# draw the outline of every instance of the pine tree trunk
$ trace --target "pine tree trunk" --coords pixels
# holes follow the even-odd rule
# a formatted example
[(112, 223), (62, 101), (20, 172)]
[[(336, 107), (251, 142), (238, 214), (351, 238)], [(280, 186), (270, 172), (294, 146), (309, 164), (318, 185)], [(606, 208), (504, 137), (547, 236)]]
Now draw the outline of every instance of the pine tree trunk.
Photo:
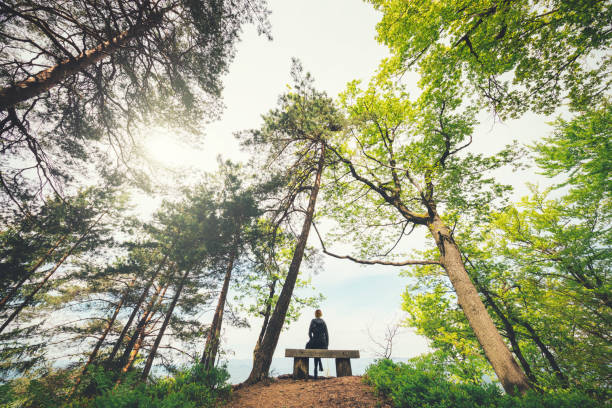
[(304, 253), (308, 237), (314, 214), (316, 201), (319, 190), (325, 157), (325, 147), (322, 143), (318, 165), (313, 187), (312, 187), (307, 210), (302, 229), (286, 278), (277, 302), (269, 322), (262, 342), (260, 347), (254, 351), (254, 361), (252, 370), (245, 383), (251, 384), (267, 378), (275, 349), (282, 329), (298, 275), (300, 266)]
[(120, 360), (118, 366), (122, 367), (121, 372), (127, 372), (138, 353), (144, 337), (144, 333), (154, 313), (154, 308), (162, 303), (166, 291), (168, 287), (168, 284), (164, 287), (160, 286), (148, 304), (143, 314), (140, 319), (134, 332), (130, 338), (128, 343)]
[[(134, 337), (135, 341), (132, 348), (130, 353), (125, 362), (120, 372), (123, 374), (129, 371), (137, 357), (147, 334), (146, 330), (153, 315), (152, 313), (147, 316), (146, 321), (142, 328), (136, 333), (134, 333)], [(119, 376), (117, 383), (119, 383), (121, 379)]]
[(30, 304), (34, 297), (50, 278), (88, 235), (106, 213), (102, 213), (88, 228), (81, 236), (62, 257), (58, 262), (45, 276), (42, 281), (37, 284), (35, 288), (17, 308), (13, 312), (2, 325), (0, 328), (0, 334), (7, 327), (24, 308)]
[(59, 239), (54, 246), (47, 251), (44, 256), (42, 256), (34, 266), (18, 284), (10, 290), (10, 291), (0, 302), (0, 311), (4, 309), (5, 304), (12, 299), (21, 287), (28, 279), (34, 275), (34, 274), (43, 263), (57, 248), (68, 236), (68, 233)]
[(268, 300), (265, 311), (263, 314), (264, 318), (262, 325), (253, 353), (253, 359), (255, 364), (255, 358), (258, 354), (262, 344), (265, 333), (267, 329), (270, 316), (271, 312), (272, 299), (275, 293), (275, 289), (277, 281), (276, 277), (272, 282), (270, 286), (270, 290)]
[(268, 300), (264, 314), (264, 318), (258, 339), (256, 344), (256, 348), (259, 348), (263, 340), (268, 324), (270, 316), (271, 310), (272, 300), (274, 296), (277, 280), (275, 277), (270, 285), (270, 287)]
[(214, 316), (207, 339), (201, 362), (205, 367), (207, 369), (211, 369), (214, 365), (218, 349), (224, 310), (232, 272), (237, 250), (236, 245), (235, 245), (230, 255), (230, 258), (227, 265), (224, 281)]
[(0, 111), (7, 110), (19, 103), (41, 94), (60, 83), (68, 77), (76, 73), (85, 69), (111, 54), (126, 44), (132, 39), (141, 35), (145, 32), (158, 25), (161, 21), (163, 13), (151, 15), (150, 19), (143, 21), (120, 33), (111, 39), (103, 42), (94, 48), (85, 51), (75, 57), (66, 59), (62, 61), (54, 66), (44, 70), (33, 76), (17, 83), (11, 86), (0, 89)]
[(119, 313), (129, 294), (131, 288), (135, 282), (135, 277), (130, 283), (119, 303), (117, 305), (115, 309), (113, 314), (109, 320), (107, 325), (102, 335), (99, 339), (94, 348), (90, 354), (89, 357), (75, 383), (70, 394), (74, 393), (81, 381), (84, 374), (85, 374), (88, 367), (95, 359), (106, 338), (112, 327)]
[(118, 351), (122, 344), (124, 339), (132, 324), (136, 316), (147, 296), (152, 285), (164, 266), (168, 258), (168, 254), (166, 254), (153, 275), (146, 285), (130, 315), (119, 336), (115, 343), (111, 352), (107, 360), (109, 362), (113, 361)]
[(148, 376), (157, 352), (157, 350), (162, 339), (169, 322), (179, 298), (189, 273), (188, 269), (184, 274), (176, 291), (171, 304), (166, 314), (164, 321), (162, 325), (152, 348), (147, 359), (145, 366), (142, 373), (141, 378), (144, 382)]
[[(138, 331), (134, 333), (134, 337), (135, 341), (132, 345), (129, 356), (125, 357), (125, 363), (121, 370), (121, 373), (126, 373), (130, 369), (138, 355), (142, 346), (147, 335), (146, 330), (149, 326), (149, 324), (155, 314), (154, 312), (149, 311), (143, 324)], [(159, 299), (158, 305), (161, 303), (163, 296)], [(118, 381), (120, 383), (121, 376)]]
[(459, 304), (466, 316), (488, 360), (492, 366), (506, 392), (513, 395), (527, 391), (530, 387), (527, 377), (517, 364), (487, 311), (479, 295), (466, 270), (458, 247), (453, 238), (449, 229), (436, 213), (427, 225), (437, 245), (440, 253), (440, 261), (448, 276), (455, 290)]
[(161, 292), (157, 292), (156, 296), (159, 295), (159, 296), (155, 305), (150, 305), (145, 314), (141, 320), (137, 329), (130, 340), (129, 351), (126, 350), (121, 359), (122, 365), (120, 372), (121, 375), (117, 377), (116, 385), (121, 383), (123, 379), (122, 375), (129, 371), (137, 357), (147, 335), (146, 329), (149, 327), (150, 322), (155, 314), (153, 307), (160, 306), (163, 301), (163, 298), (169, 285), (166, 285)]

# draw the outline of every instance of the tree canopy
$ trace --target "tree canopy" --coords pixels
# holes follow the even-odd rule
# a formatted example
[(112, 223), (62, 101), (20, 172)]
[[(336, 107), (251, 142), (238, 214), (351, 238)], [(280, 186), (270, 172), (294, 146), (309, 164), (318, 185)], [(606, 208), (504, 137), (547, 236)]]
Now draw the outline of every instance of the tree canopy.
[(244, 24), (255, 22), (262, 32), (269, 33), (265, 1), (189, 1), (126, 2), (122, 1), (38, 2), (3, 2), (0, 6), (0, 46), (0, 151), (4, 158), (0, 170), (0, 186), (6, 203), (21, 199), (32, 200), (51, 191), (61, 194), (67, 181), (74, 180), (76, 174), (93, 170), (84, 164), (92, 160), (98, 162), (101, 171), (105, 163), (130, 169), (131, 181), (142, 182), (142, 170), (132, 164), (137, 160), (136, 144), (143, 136), (143, 127), (156, 125), (197, 135), (204, 118), (215, 118), (220, 112), (221, 79), (234, 55), (234, 45)]
[(560, 104), (570, 102), (576, 107), (589, 105), (609, 93), (612, 33), (609, 28), (609, 21), (612, 17), (612, 6), (607, 1), (504, 1), (436, 1), (368, 0), (384, 15), (377, 27), (379, 40), (390, 48), (392, 55), (386, 63), (390, 71), (416, 69), (420, 76), (420, 84), (426, 90), (434, 90), (448, 82), (456, 82), (466, 87), (482, 102), (503, 116), (518, 116), (527, 110), (550, 114)]
[[(154, 128), (164, 127), (169, 139), (184, 138), (189, 149), (201, 142), (206, 123), (221, 113), (222, 85), (244, 25), (255, 24), (258, 34), (271, 35), (265, 0), (82, 1), (0, 2), (0, 406), (218, 406), (227, 390), (228, 373), (221, 363), (238, 343), (232, 326), (252, 335), (252, 365), (245, 386), (268, 379), (279, 340), (307, 309), (320, 307), (329, 285), (319, 291), (317, 274), (344, 273), (325, 267), (326, 256), (358, 264), (385, 266), (405, 279), (406, 288), (396, 304), (404, 311), (402, 324), (428, 340), (429, 351), (403, 365), (384, 360), (369, 368), (368, 381), (399, 404), (419, 400), (437, 407), (465, 402), (466, 406), (594, 406), (610, 402), (611, 316), (611, 159), (610, 54), (612, 7), (607, 1), (367, 1), (380, 16), (377, 40), (389, 47), (390, 55), (367, 80), (350, 80), (335, 97), (316, 86), (313, 76), (294, 57), (288, 84), (272, 109), (263, 109), (260, 123), (234, 133), (247, 159), (218, 157), (214, 171), (193, 168), (155, 173), (139, 159), (138, 150)], [(549, 123), (548, 132), (526, 143), (523, 134), (484, 151), (476, 142), (497, 137), (497, 124), (487, 133), (481, 132), (483, 113), (523, 120), (527, 112), (557, 116), (528, 115)], [(535, 177), (504, 184), (499, 175), (519, 169)], [(344, 302), (372, 305), (377, 299), (345, 297)], [(389, 331), (384, 358), (390, 357), (396, 331)], [(526, 184), (527, 194), (513, 196), (513, 188)], [(255, 82), (262, 73), (251, 68)]]

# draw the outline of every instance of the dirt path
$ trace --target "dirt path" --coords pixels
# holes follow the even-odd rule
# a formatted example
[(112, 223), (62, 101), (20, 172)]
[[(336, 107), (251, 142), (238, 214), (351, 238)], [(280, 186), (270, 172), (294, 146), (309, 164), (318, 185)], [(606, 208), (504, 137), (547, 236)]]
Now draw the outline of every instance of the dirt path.
[(375, 396), (370, 388), (363, 383), (360, 376), (347, 377), (312, 380), (275, 379), (269, 384), (259, 384), (252, 386), (240, 388), (234, 391), (232, 398), (226, 408), (308, 408), (312, 407), (323, 408), (391, 408)]

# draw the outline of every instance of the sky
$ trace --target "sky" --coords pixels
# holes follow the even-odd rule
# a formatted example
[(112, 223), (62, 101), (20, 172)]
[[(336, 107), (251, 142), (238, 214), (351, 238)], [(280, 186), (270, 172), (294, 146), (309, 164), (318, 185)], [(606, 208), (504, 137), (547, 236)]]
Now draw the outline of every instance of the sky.
[[(275, 106), (278, 96), (287, 90), (292, 56), (299, 58), (306, 70), (312, 73), (316, 86), (334, 97), (352, 80), (359, 79), (367, 82), (389, 51), (375, 41), (375, 26), (380, 17), (370, 5), (358, 0), (270, 0), (273, 41), (258, 35), (252, 26), (245, 29), (234, 60), (224, 80), (223, 100), (226, 107), (221, 119), (207, 126), (202, 147), (197, 149), (177, 141), (170, 135), (158, 133), (151, 138), (147, 148), (150, 156), (166, 165), (181, 167), (191, 166), (198, 170), (211, 171), (215, 169), (217, 155), (234, 160), (245, 160), (249, 157), (240, 150), (233, 132), (258, 127), (261, 123), (261, 115)], [(402, 320), (401, 297), (409, 278), (398, 276), (402, 268), (383, 266), (361, 266), (348, 261), (325, 257), (322, 270), (316, 274), (302, 268), (302, 276), (311, 276), (315, 289), (326, 297), (321, 306), (330, 334), (330, 349), (360, 349), (363, 356), (374, 356), (377, 350), (367, 330), (378, 340), (382, 340), (385, 328)], [(522, 143), (530, 143), (550, 132), (549, 119), (529, 114), (517, 120), (500, 123), (484, 112), (474, 136), (472, 152), (493, 153), (518, 137)], [(225, 328), (223, 336), (230, 358), (250, 358), (262, 322), (253, 319), (251, 329)], [(307, 330), (315, 310), (304, 310), (302, 317), (281, 334), (275, 357), (283, 357), (285, 348), (302, 348), (308, 339)], [(404, 327), (394, 339), (393, 357), (412, 357), (427, 351), (427, 340)], [(531, 168), (521, 172), (499, 171), (496, 178), (515, 187), (514, 198), (527, 194), (526, 181), (545, 183)], [(414, 248), (424, 248), (426, 237), (423, 233), (415, 233), (408, 245)], [(318, 247), (312, 233), (309, 244)], [(408, 84), (408, 89), (416, 93), (415, 84)], [(350, 251), (349, 247), (337, 251)]]

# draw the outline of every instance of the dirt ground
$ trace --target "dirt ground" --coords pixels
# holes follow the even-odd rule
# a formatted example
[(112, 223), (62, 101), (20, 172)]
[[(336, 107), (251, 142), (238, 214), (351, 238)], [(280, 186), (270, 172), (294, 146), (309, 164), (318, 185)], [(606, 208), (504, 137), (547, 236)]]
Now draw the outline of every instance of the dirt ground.
[(306, 408), (314, 407), (321, 408), (391, 408), (374, 395), (370, 387), (363, 383), (360, 376), (349, 376), (338, 378), (333, 377), (314, 380), (295, 380), (286, 378), (275, 379), (268, 384), (257, 384), (253, 386), (239, 388), (234, 391), (231, 401), (227, 404), (226, 408)]

